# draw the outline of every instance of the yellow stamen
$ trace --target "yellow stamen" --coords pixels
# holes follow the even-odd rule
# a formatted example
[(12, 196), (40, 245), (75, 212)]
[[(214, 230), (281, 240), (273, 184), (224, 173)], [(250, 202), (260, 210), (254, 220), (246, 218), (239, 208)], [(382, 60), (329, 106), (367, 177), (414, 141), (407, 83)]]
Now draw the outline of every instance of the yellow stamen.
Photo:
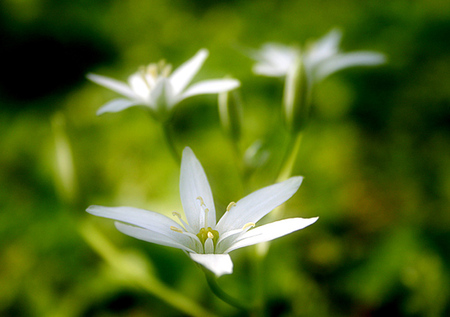
[(177, 217), (180, 218), (181, 218), (181, 214), (175, 211), (171, 213), (173, 214), (172, 215)]
[(184, 232), (180, 229), (176, 227), (172, 226), (170, 226), (170, 228), (171, 230), (179, 233), (183, 233)]
[(230, 202), (227, 207), (226, 210), (227, 212), (230, 211), (231, 208), (237, 205), (236, 204), (235, 202)]
[(243, 230), (244, 230), (250, 227), (255, 227), (255, 223), (250, 222), (246, 224), (245, 224), (242, 229)]
[(210, 227), (206, 228), (201, 228), (197, 236), (203, 245), (208, 238), (209, 238), (213, 240), (214, 246), (217, 242), (219, 237), (219, 234), (217, 230), (214, 230)]
[(202, 197), (200, 195), (199, 197), (198, 195), (197, 200), (199, 200), (201, 205), (204, 206), (206, 206)]

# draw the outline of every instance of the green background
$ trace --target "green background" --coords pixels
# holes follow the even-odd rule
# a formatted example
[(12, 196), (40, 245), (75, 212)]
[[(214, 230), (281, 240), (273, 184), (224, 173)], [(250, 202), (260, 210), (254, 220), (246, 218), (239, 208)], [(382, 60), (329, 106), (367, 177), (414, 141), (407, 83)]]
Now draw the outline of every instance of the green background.
[(109, 240), (126, 260), (219, 316), (245, 316), (213, 296), (200, 269), (180, 251), (135, 240), (116, 231), (111, 221), (92, 216), (83, 211), (91, 204), (145, 208), (169, 215), (173, 210), (182, 211), (178, 190), (179, 165), (171, 158), (160, 127), (143, 109), (133, 108), (116, 114), (94, 115), (97, 109), (117, 94), (87, 81), (84, 74), (93, 72), (124, 80), (140, 66), (163, 58), (176, 67), (194, 55), (201, 47), (209, 48), (210, 56), (194, 81), (228, 75), (240, 79), (244, 112), (242, 149), (259, 139), (270, 155), (266, 164), (256, 169), (248, 189), (241, 185), (229, 142), (220, 128), (216, 96), (198, 96), (181, 102), (175, 111), (173, 130), (177, 149), (190, 146), (202, 163), (210, 181), (219, 215), (230, 202), (273, 182), (288, 136), (281, 117), (282, 80), (253, 76), (246, 50), (270, 41), (302, 45), (338, 26), (343, 32), (343, 51), (372, 50), (385, 53), (389, 62), (381, 67), (348, 69), (330, 77), (316, 87), (314, 107), (293, 174), (306, 177), (299, 191), (287, 202), (285, 217), (320, 217), (318, 223), (274, 242), (261, 265), (263, 289), (253, 281), (254, 247), (232, 252), (235, 272), (218, 280), (225, 290), (234, 296), (249, 300), (262, 289), (265, 298), (264, 311), (268, 316), (385, 316), (388, 312), (398, 316), (448, 316), (450, 312), (450, 214), (448, 209), (450, 189), (450, 1), (388, 1), (168, 0), (101, 0), (5, 0), (0, 3), (1, 76), (0, 85), (0, 316), (179, 316), (185, 314), (134, 284), (89, 245), (82, 233), (96, 230)]

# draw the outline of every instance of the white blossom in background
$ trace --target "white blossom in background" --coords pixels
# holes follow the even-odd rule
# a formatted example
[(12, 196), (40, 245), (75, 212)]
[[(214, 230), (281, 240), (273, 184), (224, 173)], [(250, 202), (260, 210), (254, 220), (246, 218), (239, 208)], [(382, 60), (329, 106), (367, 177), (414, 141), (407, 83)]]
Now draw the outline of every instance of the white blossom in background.
[(178, 103), (187, 98), (192, 96), (204, 94), (213, 94), (228, 91), (236, 88), (240, 86), (240, 81), (233, 79), (218, 79), (206, 80), (198, 82), (189, 86), (193, 78), (198, 72), (209, 54), (206, 49), (201, 49), (189, 60), (173, 71), (171, 65), (161, 61), (156, 64), (151, 64), (145, 67), (141, 67), (137, 72), (129, 76), (127, 83), (103, 76), (95, 74), (88, 74), (87, 77), (92, 81), (116, 92), (125, 97), (112, 100), (106, 104), (97, 111), (97, 115), (109, 112), (118, 112), (133, 106), (144, 106), (149, 108), (157, 117), (162, 118)]
[(323, 80), (328, 76), (342, 69), (359, 66), (372, 66), (379, 65), (385, 62), (385, 56), (380, 53), (368, 51), (359, 51), (346, 53), (339, 51), (339, 45), (341, 40), (342, 34), (339, 30), (335, 29), (309, 46), (302, 51), (295, 47), (272, 43), (268, 43), (262, 46), (260, 50), (256, 51), (252, 54), (252, 58), (256, 60), (256, 64), (252, 67), (255, 74), (273, 77), (283, 77), (287, 75), (290, 70), (296, 68), (296, 63), (298, 63), (298, 59), (302, 59), (302, 63), (305, 67), (306, 75), (310, 84)]
[(114, 207), (92, 206), (88, 207), (87, 212), (97, 216), (118, 220), (116, 224), (117, 229), (130, 236), (146, 241), (183, 250), (195, 261), (214, 273), (218, 277), (224, 274), (231, 274), (234, 266), (228, 253), (239, 248), (275, 239), (306, 227), (315, 222), (319, 218), (290, 218), (255, 227), (256, 223), (269, 212), (290, 198), (298, 189), (302, 181), (302, 177), (293, 177), (283, 182), (266, 187), (254, 192), (235, 203), (230, 203), (224, 215), (217, 223), (212, 193), (205, 173), (200, 163), (190, 148), (186, 147), (183, 152), (180, 177), (180, 194), (186, 222), (179, 213), (174, 212), (173, 215), (178, 218), (180, 222), (155, 212), (131, 207)]

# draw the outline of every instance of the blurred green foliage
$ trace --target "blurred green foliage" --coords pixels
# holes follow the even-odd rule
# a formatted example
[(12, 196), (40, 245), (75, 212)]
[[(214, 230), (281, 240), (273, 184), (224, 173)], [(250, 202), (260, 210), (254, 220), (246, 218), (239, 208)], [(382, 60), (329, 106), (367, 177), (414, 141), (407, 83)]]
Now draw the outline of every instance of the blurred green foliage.
[[(97, 227), (123, 254), (135, 254), (130, 262), (148, 265), (148, 273), (217, 315), (240, 316), (240, 312), (216, 299), (208, 289), (201, 271), (181, 251), (138, 241), (116, 232), (111, 221), (96, 219), (83, 211), (89, 204), (134, 206), (169, 214), (174, 210), (182, 211), (178, 191), (179, 166), (171, 159), (159, 125), (141, 108), (95, 117), (95, 110), (117, 95), (87, 81), (84, 76), (89, 71), (124, 79), (140, 65), (164, 58), (176, 67), (204, 46), (212, 53), (195, 80), (230, 75), (242, 81), (241, 95), (244, 106), (243, 146), (259, 140), (270, 154), (267, 164), (257, 169), (251, 181), (252, 190), (273, 183), (287, 138), (281, 115), (282, 80), (253, 76), (246, 50), (270, 41), (301, 44), (321, 36), (337, 25), (344, 31), (343, 46), (345, 50), (374, 50), (386, 53), (390, 63), (378, 68), (346, 70), (330, 77), (317, 87), (311, 123), (306, 131), (294, 173), (306, 176), (298, 193), (287, 203), (286, 216), (321, 217), (314, 226), (274, 242), (261, 268), (264, 273), (265, 312), (269, 316), (383, 316), (388, 312), (401, 316), (450, 316), (450, 210), (450, 76), (450, 2), (441, 0), (393, 1), (388, 2), (347, 0), (333, 1), (222, 0), (218, 1), (186, 0), (71, 1), (51, 0), (5, 0), (0, 3), (0, 41), (2, 49), (2, 73), (0, 83), (0, 316), (180, 316), (179, 311), (125, 278), (89, 245), (81, 233), (87, 225)], [(173, 129), (177, 147), (191, 146), (204, 166), (214, 192), (218, 211), (246, 194), (233, 161), (232, 149), (220, 127), (216, 97), (205, 96), (184, 100), (175, 113)], [(225, 289), (236, 296), (250, 299), (256, 291), (251, 277), (253, 249), (234, 251), (235, 272), (218, 280)]]

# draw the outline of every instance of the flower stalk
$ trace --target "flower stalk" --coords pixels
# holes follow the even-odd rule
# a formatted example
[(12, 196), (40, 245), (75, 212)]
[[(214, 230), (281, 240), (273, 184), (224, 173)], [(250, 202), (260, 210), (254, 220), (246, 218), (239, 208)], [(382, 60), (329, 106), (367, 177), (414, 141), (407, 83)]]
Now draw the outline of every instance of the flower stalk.
[(244, 301), (237, 298), (231, 296), (227, 293), (218, 285), (217, 278), (211, 271), (204, 269), (203, 268), (208, 285), (213, 293), (219, 298), (223, 301), (230, 305), (234, 307), (245, 311), (249, 311), (251, 310), (253, 306)]

